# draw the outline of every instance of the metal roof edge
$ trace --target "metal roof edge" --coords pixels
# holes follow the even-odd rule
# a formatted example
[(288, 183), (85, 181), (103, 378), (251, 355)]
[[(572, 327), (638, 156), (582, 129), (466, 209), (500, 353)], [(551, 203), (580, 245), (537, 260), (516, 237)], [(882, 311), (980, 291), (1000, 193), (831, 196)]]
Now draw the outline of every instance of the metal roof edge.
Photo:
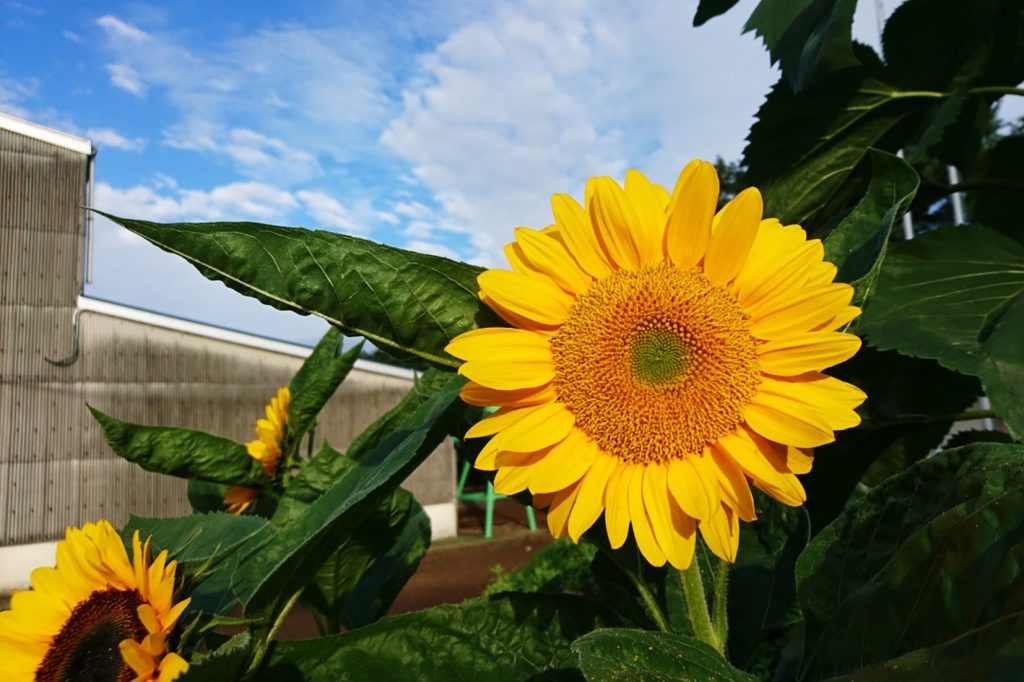
[(85, 155), (92, 155), (95, 150), (90, 140), (23, 119), (0, 111), (0, 128), (28, 137), (64, 148)]
[[(166, 315), (82, 295), (78, 295), (77, 308), (82, 311), (96, 313), (202, 337), (301, 358), (309, 357), (312, 347), (277, 340)], [(415, 380), (415, 371), (362, 359), (357, 359), (353, 368), (363, 371), (409, 380)]]

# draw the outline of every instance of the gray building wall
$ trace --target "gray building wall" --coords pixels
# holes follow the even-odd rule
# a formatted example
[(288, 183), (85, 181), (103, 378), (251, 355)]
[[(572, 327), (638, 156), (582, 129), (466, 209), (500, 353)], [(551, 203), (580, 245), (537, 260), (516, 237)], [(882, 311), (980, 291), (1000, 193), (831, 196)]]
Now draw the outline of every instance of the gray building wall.
[[(184, 481), (143, 471), (112, 454), (86, 407), (86, 402), (118, 418), (134, 422), (195, 428), (244, 442), (253, 438), (254, 422), (278, 387), (287, 385), (303, 358), (259, 346), (258, 338), (248, 345), (213, 338), (192, 324), (192, 332), (177, 330), (171, 317), (161, 327), (115, 312), (81, 311), (79, 320), (77, 356), (72, 322), (82, 287), (87, 173), (88, 156), (0, 128), (0, 436), (0, 546), (45, 541), (60, 536), (66, 526), (104, 517), (120, 525), (129, 515), (175, 515), (189, 512)], [(361, 362), (325, 409), (317, 434), (340, 450), (377, 417), (395, 404), (412, 387), (412, 376), (391, 376), (388, 369)], [(447, 442), (405, 483), (423, 505), (450, 504), (454, 510), (454, 454)], [(76, 358), (67, 365), (48, 363), (47, 359)]]

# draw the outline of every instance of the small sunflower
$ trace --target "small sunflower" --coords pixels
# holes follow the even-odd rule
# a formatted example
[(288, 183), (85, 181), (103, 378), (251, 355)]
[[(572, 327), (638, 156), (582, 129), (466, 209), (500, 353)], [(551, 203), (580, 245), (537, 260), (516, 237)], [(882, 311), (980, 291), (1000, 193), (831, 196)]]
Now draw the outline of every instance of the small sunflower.
[(129, 558), (121, 538), (108, 522), (102, 521), (79, 528), (68, 528), (65, 539), (57, 544), (56, 567), (39, 567), (31, 575), (32, 590), (14, 593), (10, 610), (0, 612), (0, 678), (6, 681), (62, 682), (77, 680), (121, 682), (170, 681), (189, 668), (186, 660), (167, 649), (166, 641), (190, 599), (173, 604), (176, 561), (169, 561), (166, 550), (150, 562), (149, 539), (143, 546), (137, 531), (133, 538), (133, 562)]
[(855, 409), (866, 397), (859, 389), (820, 372), (855, 355), (861, 340), (838, 330), (857, 316), (851, 285), (833, 282), (837, 268), (824, 260), (822, 241), (808, 239), (802, 227), (762, 218), (762, 198), (755, 188), (744, 190), (716, 213), (719, 185), (714, 167), (698, 160), (684, 168), (671, 194), (631, 169), (622, 188), (611, 178), (593, 178), (586, 184), (585, 209), (567, 195), (553, 196), (554, 225), (539, 231), (518, 227), (515, 241), (504, 248), (512, 270), (489, 270), (479, 275), (480, 298), (512, 327), (482, 328), (461, 334), (446, 349), (464, 362), (458, 372), (469, 379), (461, 394), (466, 403), (502, 408), (472, 427), (466, 437), (492, 436), (475, 463), (479, 469), (496, 471), (495, 490), (506, 495), (530, 490), (536, 506), (547, 507), (551, 534), (577, 539), (603, 515), (611, 547), (621, 547), (631, 530), (641, 552), (652, 565), (690, 566), (698, 527), (709, 548), (726, 561), (736, 560), (740, 520), (754, 521), (755, 509), (749, 483), (792, 507), (807, 499), (797, 475), (811, 470), (812, 448), (834, 441), (834, 431), (859, 424)]
[[(275, 473), (278, 460), (282, 454), (282, 445), (286, 437), (288, 425), (288, 412), (290, 401), (290, 388), (281, 387), (265, 408), (266, 418), (257, 420), (255, 428), (257, 439), (246, 443), (248, 454), (261, 463), (268, 476), (272, 478)], [(258, 490), (243, 486), (234, 486), (226, 490), (223, 501), (228, 507), (227, 512), (234, 514), (241, 514), (257, 499)]]

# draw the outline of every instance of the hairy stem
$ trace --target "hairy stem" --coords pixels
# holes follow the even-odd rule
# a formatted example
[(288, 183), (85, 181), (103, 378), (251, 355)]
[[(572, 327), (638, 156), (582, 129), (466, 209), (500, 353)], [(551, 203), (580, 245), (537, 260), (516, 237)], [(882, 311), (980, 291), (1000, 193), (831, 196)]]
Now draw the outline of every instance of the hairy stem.
[(716, 567), (712, 612), (712, 624), (715, 632), (724, 649), (728, 634), (727, 603), (729, 562), (719, 560)]
[(683, 593), (690, 622), (694, 635), (697, 639), (710, 645), (720, 653), (724, 653), (724, 641), (720, 639), (713, 626), (709, 615), (697, 557), (695, 557), (689, 568), (679, 572)]

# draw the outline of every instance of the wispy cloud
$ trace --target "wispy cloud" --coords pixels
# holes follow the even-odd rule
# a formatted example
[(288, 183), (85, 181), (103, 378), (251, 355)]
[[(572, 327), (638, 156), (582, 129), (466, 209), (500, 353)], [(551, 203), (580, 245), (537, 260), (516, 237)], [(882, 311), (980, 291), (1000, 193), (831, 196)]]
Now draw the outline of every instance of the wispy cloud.
[(296, 196), (302, 201), (306, 212), (318, 222), (318, 226), (353, 233), (365, 232), (365, 229), (357, 225), (347, 209), (336, 199), (325, 193), (317, 191), (304, 191), (297, 192)]
[(255, 182), (236, 182), (216, 187), (210, 190), (187, 189), (165, 183), (162, 188), (140, 185), (124, 188), (117, 188), (100, 181), (96, 187), (95, 204), (98, 209), (114, 214), (157, 221), (174, 221), (189, 220), (204, 221), (253, 219), (266, 221), (285, 218), (299, 204), (290, 192), (267, 184)]
[(140, 137), (128, 138), (112, 128), (90, 128), (85, 131), (85, 136), (98, 145), (101, 149), (105, 147), (127, 151), (142, 151), (146, 144), (146, 140)]
[(97, 20), (97, 24), (106, 31), (109, 35), (124, 39), (134, 43), (145, 43), (149, 38), (149, 34), (135, 26), (120, 19), (112, 15), (105, 15)]
[(120, 63), (113, 63), (106, 66), (110, 78), (111, 84), (116, 87), (137, 97), (144, 97), (146, 93), (147, 87), (140, 75), (133, 67)]

